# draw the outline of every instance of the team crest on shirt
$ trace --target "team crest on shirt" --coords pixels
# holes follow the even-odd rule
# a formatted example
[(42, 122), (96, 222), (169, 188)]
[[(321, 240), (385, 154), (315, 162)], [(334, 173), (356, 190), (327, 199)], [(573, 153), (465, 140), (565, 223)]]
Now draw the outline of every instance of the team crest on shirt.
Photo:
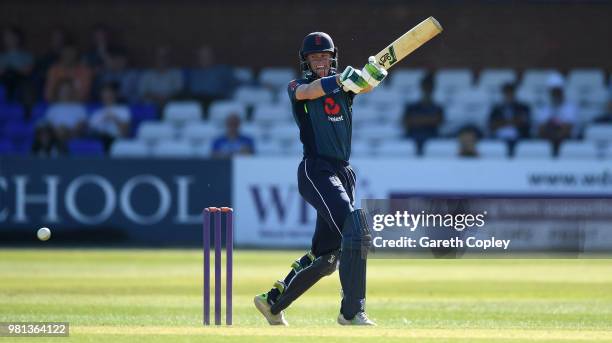
[(328, 120), (334, 122), (338, 122), (343, 120), (343, 118), (340, 105), (336, 103), (334, 99), (331, 97), (327, 97), (324, 101), (324, 111), (328, 117)]

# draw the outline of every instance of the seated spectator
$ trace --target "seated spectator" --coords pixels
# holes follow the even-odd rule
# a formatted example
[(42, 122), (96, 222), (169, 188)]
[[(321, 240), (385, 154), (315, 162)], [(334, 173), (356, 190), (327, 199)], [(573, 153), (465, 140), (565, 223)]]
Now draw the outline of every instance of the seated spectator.
[(145, 71), (142, 75), (139, 81), (139, 92), (140, 98), (146, 101), (155, 103), (161, 107), (171, 98), (179, 93), (183, 87), (183, 77), (180, 69), (169, 67), (169, 56), (170, 50), (165, 47), (159, 47), (156, 51), (155, 58), (156, 64), (155, 69)]
[(59, 27), (55, 27), (51, 32), (49, 39), (49, 47), (45, 53), (37, 59), (34, 73), (37, 92), (44, 91), (47, 75), (50, 68), (59, 61), (62, 50), (69, 40), (70, 40), (65, 30)]
[(15, 27), (9, 27), (4, 30), (3, 35), (3, 41), (4, 49), (0, 54), (0, 81), (4, 86), (7, 92), (7, 100), (22, 102), (26, 99), (31, 100), (28, 96), (29, 89), (28, 84), (29, 78), (33, 69), (33, 56), (24, 49), (24, 36), (21, 30)]
[(574, 127), (577, 121), (576, 110), (574, 105), (565, 101), (562, 88), (558, 87), (553, 87), (550, 91), (551, 101), (550, 105), (545, 106), (541, 108), (537, 117), (538, 136), (543, 139), (549, 140), (553, 145), (553, 154), (557, 157), (561, 141), (571, 138)]
[(112, 84), (108, 84), (102, 88), (100, 97), (103, 104), (103, 107), (95, 111), (90, 118), (89, 123), (89, 127), (93, 135), (101, 139), (107, 152), (112, 144), (115, 139), (127, 137), (129, 133), (131, 118), (130, 110), (127, 106), (118, 104), (117, 101), (116, 86)]
[(233, 70), (230, 66), (221, 64), (216, 64), (214, 58), (213, 52), (211, 48), (207, 46), (202, 46), (197, 53), (197, 67), (190, 72), (187, 85), (189, 93), (202, 101), (204, 106), (214, 100), (227, 98), (230, 97), (238, 83), (234, 75)]
[(90, 49), (84, 56), (85, 62), (96, 72), (98, 72), (109, 66), (111, 57), (110, 51), (112, 49), (110, 41), (110, 31), (108, 27), (102, 24), (96, 24), (93, 28), (91, 36), (92, 40)]
[(422, 99), (416, 103), (410, 104), (406, 107), (403, 119), (403, 123), (406, 137), (414, 139), (417, 146), (418, 155), (422, 154), (424, 142), (428, 139), (438, 136), (438, 130), (443, 121), (443, 111), (442, 107), (434, 103), (432, 96), (434, 86), (432, 76), (427, 76), (421, 82)]
[(77, 101), (77, 97), (72, 80), (63, 80), (58, 85), (58, 94), (54, 97), (59, 100), (48, 107), (44, 120), (53, 130), (54, 134), (57, 139), (62, 151), (66, 151), (66, 143), (71, 139), (81, 137), (85, 130), (87, 116), (85, 107)]
[(528, 106), (516, 100), (515, 95), (515, 88), (513, 84), (505, 84), (502, 89), (503, 95), (503, 101), (499, 104), (495, 105), (492, 110), (489, 117), (489, 128), (492, 135), (495, 138), (507, 141), (511, 152), (516, 141), (521, 138), (528, 138), (530, 131), (530, 110)]
[(115, 50), (110, 52), (110, 57), (108, 67), (102, 70), (96, 81), (96, 87), (99, 95), (101, 88), (105, 85), (112, 83), (117, 85), (117, 94), (119, 99), (132, 103), (138, 102), (138, 86), (139, 76), (137, 71), (128, 69), (128, 60), (126, 54), (120, 50)]
[(466, 126), (459, 130), (457, 137), (459, 145), (458, 156), (462, 158), (476, 158), (480, 156), (477, 150), (477, 143), (481, 136), (480, 131), (476, 127), (470, 126)]
[(69, 39), (65, 30), (56, 26), (51, 32), (49, 39), (49, 46), (47, 50), (37, 61), (37, 69), (45, 76), (47, 72), (53, 65), (59, 61), (63, 48), (68, 44)]
[(76, 47), (72, 45), (67, 45), (62, 49), (59, 61), (52, 66), (48, 72), (45, 90), (45, 99), (51, 103), (58, 100), (55, 96), (60, 93), (58, 90), (61, 83), (67, 80), (71, 81), (75, 92), (75, 101), (84, 102), (88, 100), (90, 94), (93, 74), (90, 68), (86, 65), (78, 61), (78, 53)]
[(32, 147), (32, 154), (36, 156), (45, 157), (55, 156), (67, 153), (67, 146), (59, 141), (56, 136), (53, 128), (48, 124), (48, 123), (42, 122), (36, 127), (34, 138), (34, 141)]
[(597, 123), (603, 123), (612, 124), (612, 100), (611, 98), (608, 102), (606, 112), (600, 116), (595, 119), (596, 124)]
[(212, 152), (213, 157), (224, 158), (228, 158), (234, 155), (250, 155), (254, 153), (254, 143), (253, 139), (244, 135), (240, 134), (240, 116), (233, 114), (226, 119), (226, 133), (213, 141)]

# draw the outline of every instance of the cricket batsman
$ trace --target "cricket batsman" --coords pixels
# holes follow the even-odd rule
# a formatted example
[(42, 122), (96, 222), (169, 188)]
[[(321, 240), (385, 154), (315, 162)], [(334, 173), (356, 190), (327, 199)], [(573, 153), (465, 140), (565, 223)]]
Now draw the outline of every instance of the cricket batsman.
[(304, 38), (299, 54), (303, 78), (291, 81), (288, 86), (288, 94), (291, 100), (294, 119), (299, 127), (304, 155), (298, 169), (298, 186), (301, 196), (317, 210), (316, 226), (310, 251), (292, 263), (292, 268), (285, 278), (276, 282), (271, 290), (254, 298), (255, 305), (271, 325), (288, 325), (283, 310), (323, 277), (333, 274), (338, 264), (343, 297), (337, 322), (342, 325), (376, 325), (365, 314), (366, 272), (367, 249), (372, 244), (364, 210), (355, 208), (355, 192), (356, 176), (349, 162), (351, 147), (352, 121), (352, 103), (355, 95), (373, 90), (386, 76), (388, 72), (377, 64), (373, 56), (361, 71), (348, 65), (341, 74), (337, 74), (338, 62), (338, 52), (329, 34), (314, 31)]

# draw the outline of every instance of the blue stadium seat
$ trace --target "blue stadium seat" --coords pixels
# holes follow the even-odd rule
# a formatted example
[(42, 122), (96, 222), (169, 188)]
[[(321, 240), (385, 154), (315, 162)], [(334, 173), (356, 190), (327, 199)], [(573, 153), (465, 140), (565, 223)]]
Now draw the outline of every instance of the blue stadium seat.
[(4, 126), (7, 122), (11, 122), (22, 121), (24, 118), (24, 107), (20, 104), (12, 103), (7, 104), (0, 104), (0, 126)]
[(135, 104), (130, 106), (130, 111), (132, 116), (131, 127), (131, 136), (134, 137), (141, 123), (145, 121), (151, 121), (159, 119), (158, 118), (156, 105), (146, 104)]
[(77, 156), (100, 156), (104, 155), (104, 148), (101, 142), (97, 140), (89, 139), (74, 139), (68, 142), (68, 148), (70, 155)]
[(3, 137), (9, 139), (13, 144), (15, 151), (22, 153), (26, 153), (30, 151), (34, 135), (34, 125), (30, 122), (25, 122), (19, 121), (17, 122), (10, 122), (5, 125), (3, 132)]
[(13, 144), (10, 140), (6, 139), (2, 138), (4, 139), (0, 139), (0, 156), (3, 155), (11, 155), (15, 153), (15, 148)]

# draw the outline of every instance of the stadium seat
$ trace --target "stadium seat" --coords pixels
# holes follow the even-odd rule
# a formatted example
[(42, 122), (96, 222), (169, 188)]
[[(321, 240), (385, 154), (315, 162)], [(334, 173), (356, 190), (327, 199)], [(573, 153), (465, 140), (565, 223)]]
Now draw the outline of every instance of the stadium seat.
[(202, 158), (207, 158), (211, 157), (212, 151), (212, 141), (199, 141), (201, 142), (192, 145), (193, 152), (195, 157)]
[(454, 134), (459, 128), (465, 125), (474, 125), (484, 132), (486, 128), (491, 105), (487, 94), (484, 90), (475, 88), (469, 88), (458, 92), (455, 100), (452, 104), (447, 106), (445, 113), (445, 119), (440, 132), (444, 135)]
[(294, 121), (293, 117), (292, 112), (290, 105), (285, 103), (286, 104), (261, 104), (256, 106), (253, 112), (252, 121), (260, 123), (268, 123), (272, 124), (281, 122), (285, 122)]
[(534, 107), (539, 107), (548, 103), (550, 95), (549, 92), (551, 86), (563, 86), (564, 82), (563, 76), (556, 70), (552, 69), (529, 69), (524, 72), (522, 80), (517, 90), (516, 95), (518, 100), (525, 102)]
[(586, 140), (595, 141), (605, 141), (612, 142), (612, 124), (593, 124), (588, 126), (585, 130), (584, 136)]
[(516, 146), (514, 156), (515, 159), (548, 159), (552, 158), (553, 154), (553, 149), (552, 145), (549, 141), (543, 140), (529, 140), (525, 141), (519, 141)]
[(153, 143), (162, 140), (170, 140), (175, 138), (176, 132), (173, 126), (167, 123), (163, 122), (148, 121), (142, 123), (139, 128), (138, 133), (138, 139), (145, 141), (149, 143)]
[(252, 69), (248, 67), (235, 67), (234, 70), (234, 76), (240, 83), (245, 84), (249, 84), (253, 82), (254, 78), (254, 74)]
[(361, 140), (376, 141), (384, 141), (388, 139), (393, 140), (401, 138), (403, 134), (403, 127), (397, 124), (393, 123), (382, 124), (378, 123), (372, 123), (369, 125), (362, 125), (354, 129), (353, 135)]
[(10, 122), (15, 122), (24, 120), (24, 107), (20, 104), (9, 103), (7, 104), (0, 104), (0, 127), (2, 127), (5, 123)]
[(376, 145), (369, 141), (359, 139), (361, 140), (354, 140), (351, 145), (351, 158), (359, 158), (374, 157), (376, 154), (377, 148), (376, 150)]
[(411, 140), (405, 139), (386, 139), (381, 142), (377, 147), (376, 151), (377, 156), (394, 157), (400, 158), (413, 157), (416, 155), (416, 147), (415, 143)]
[(188, 141), (194, 144), (201, 144), (205, 142), (209, 142), (219, 135), (223, 133), (223, 129), (209, 122), (197, 122), (184, 127), (179, 134), (180, 139)]
[(424, 156), (428, 158), (453, 158), (457, 157), (458, 153), (458, 142), (453, 139), (432, 139), (425, 142), (424, 149)]
[(517, 73), (512, 69), (485, 69), (480, 72), (478, 83), (479, 88), (488, 87), (492, 87), (501, 88), (505, 84), (509, 83), (513, 83), (517, 81)]
[(406, 96), (399, 91), (390, 87), (384, 87), (380, 88), (377, 88), (369, 93), (364, 94), (357, 96), (363, 98), (368, 105), (377, 106), (382, 109), (388, 108), (388, 107), (396, 105), (403, 106), (406, 102)]
[(407, 102), (411, 102), (415, 101), (419, 98), (421, 93), (420, 86), (422, 80), (426, 73), (426, 69), (399, 69), (393, 71), (390, 81), (384, 81), (389, 82), (388, 86), (404, 95)]
[(281, 104), (290, 105), (290, 100), (288, 94), (287, 89), (279, 89), (275, 94), (275, 99), (277, 104)]
[(267, 68), (263, 68), (260, 72), (259, 77), (259, 83), (263, 86), (270, 87), (276, 89), (285, 89), (291, 80), (295, 79), (295, 72), (293, 68), (280, 68), (271, 67)]
[(44, 118), (48, 107), (48, 104), (45, 102), (38, 102), (32, 107), (31, 111), (31, 115), (30, 119), (32, 122), (36, 122)]
[(567, 85), (568, 89), (575, 89), (580, 91), (587, 92), (592, 89), (601, 88), (605, 88), (605, 75), (602, 69), (575, 69), (568, 72)]
[(235, 101), (227, 100), (218, 100), (220, 101), (215, 101), (210, 104), (208, 112), (208, 119), (212, 122), (218, 124), (223, 124), (226, 118), (231, 114), (235, 114), (239, 116), (242, 120), (245, 120), (247, 115), (247, 110), (246, 105)]
[(99, 140), (87, 139), (73, 139), (68, 142), (68, 150), (71, 156), (104, 156), (104, 149), (103, 145)]
[(32, 122), (25, 122), (19, 121), (17, 122), (11, 122), (7, 123), (4, 127), (3, 133), (3, 137), (8, 138), (13, 144), (16, 151), (22, 153), (26, 153), (30, 151), (32, 142), (34, 137), (34, 126)]
[(591, 141), (584, 142), (576, 141), (569, 141), (561, 143), (563, 144), (560, 147), (559, 157), (563, 159), (580, 159), (593, 160), (598, 158), (603, 157), (603, 151), (600, 153), (595, 143)]
[(564, 79), (562, 75), (559, 71), (552, 69), (527, 69), (524, 73), (520, 86), (533, 89), (534, 88), (547, 89), (554, 85), (562, 85)]
[(383, 113), (378, 106), (370, 104), (365, 104), (361, 103), (352, 107), (352, 111), (353, 117), (353, 123), (354, 127), (359, 127), (365, 125), (379, 124), (384, 120)]
[(506, 142), (497, 140), (482, 140), (477, 143), (478, 156), (482, 158), (501, 159), (508, 157), (508, 147)]
[(241, 86), (235, 91), (233, 99), (237, 102), (246, 105), (254, 105), (273, 102), (274, 94), (271, 90), (262, 87), (248, 86)]
[(163, 140), (165, 141), (159, 141), (152, 149), (152, 156), (158, 157), (169, 158), (185, 158), (194, 157), (196, 153), (194, 148), (189, 142), (185, 141)]
[(300, 137), (299, 130), (295, 123), (277, 123), (271, 127), (267, 132), (269, 139), (287, 142), (293, 142)]
[(586, 89), (584, 88), (571, 88), (567, 86), (565, 92), (567, 100), (574, 103), (579, 107), (587, 107), (600, 108), (602, 114), (605, 110), (605, 105), (607, 104), (609, 96), (609, 90), (602, 86), (594, 87)]
[(496, 102), (501, 100), (502, 86), (508, 83), (515, 83), (517, 79), (517, 75), (515, 71), (511, 69), (483, 69), (480, 74), (478, 84), (478, 88), (481, 89), (487, 93), (490, 101), (494, 101)]
[(441, 69), (435, 74), (434, 79), (435, 83), (434, 84), (435, 88), (434, 93), (437, 93), (439, 98), (443, 99), (445, 104), (457, 92), (463, 89), (470, 88), (473, 82), (473, 74), (471, 70), (467, 69)]
[(603, 104), (598, 104), (593, 103), (589, 104), (585, 104), (577, 107), (577, 117), (579, 123), (589, 123), (594, 121), (598, 117), (605, 113), (605, 108)]
[(259, 141), (255, 147), (256, 151), (256, 155), (263, 156), (277, 156), (283, 154), (283, 149), (280, 142), (276, 140), (269, 140), (267, 141)]
[(181, 126), (191, 122), (195, 122), (200, 121), (203, 117), (203, 112), (200, 103), (193, 101), (172, 101), (167, 104), (164, 108), (163, 113), (164, 120), (175, 125)]
[(131, 135), (134, 136), (138, 131), (139, 127), (142, 122), (155, 120), (158, 118), (156, 106), (151, 104), (135, 104), (130, 106), (130, 111), (132, 116), (131, 125)]
[(149, 146), (143, 142), (138, 140), (118, 140), (113, 143), (111, 147), (110, 154), (113, 157), (131, 157), (129, 158), (138, 157), (147, 157), (149, 154)]
[(15, 153), (15, 148), (13, 144), (10, 140), (4, 138), (0, 138), (0, 156), (3, 155), (11, 155)]

